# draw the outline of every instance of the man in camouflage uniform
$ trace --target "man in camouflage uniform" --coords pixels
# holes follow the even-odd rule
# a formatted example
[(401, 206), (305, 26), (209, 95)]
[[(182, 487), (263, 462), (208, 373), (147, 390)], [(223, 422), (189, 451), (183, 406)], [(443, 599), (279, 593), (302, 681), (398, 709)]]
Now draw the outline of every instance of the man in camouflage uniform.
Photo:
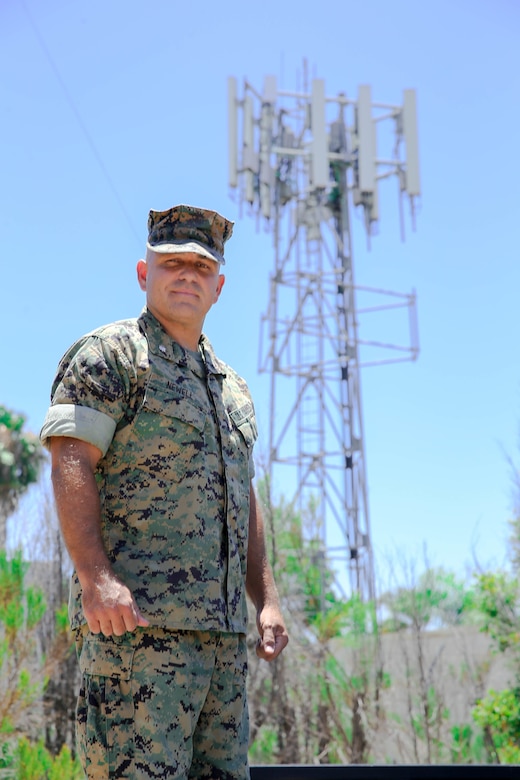
[(265, 549), (263, 527), (251, 481), (256, 427), (253, 405), (245, 381), (217, 358), (202, 331), (205, 315), (219, 297), (223, 285), (224, 243), (231, 235), (234, 224), (215, 212), (188, 206), (178, 206), (163, 212), (150, 211), (146, 259), (137, 264), (138, 283), (146, 293), (146, 307), (139, 318), (117, 322), (89, 333), (74, 344), (60, 362), (41, 436), (52, 453), (52, 478), (62, 531), (74, 565), (70, 604), (71, 623), (76, 632), (82, 682), (77, 711), (78, 747), (88, 779), (211, 778), (247, 778), (248, 715), (245, 696), (247, 591), (256, 607), (259, 635), (257, 653), (268, 661), (276, 658), (288, 641)]

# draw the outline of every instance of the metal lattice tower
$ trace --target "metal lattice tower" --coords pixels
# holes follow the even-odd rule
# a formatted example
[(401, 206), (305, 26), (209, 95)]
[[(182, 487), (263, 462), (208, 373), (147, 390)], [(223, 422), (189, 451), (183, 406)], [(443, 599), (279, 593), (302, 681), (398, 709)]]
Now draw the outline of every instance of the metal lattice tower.
[[(370, 237), (378, 220), (378, 180), (397, 175), (401, 192), (409, 195), (413, 219), (415, 201), (420, 193), (414, 90), (405, 90), (403, 107), (372, 103), (370, 86), (360, 86), (356, 100), (349, 100), (343, 93), (327, 98), (323, 79), (313, 79), (311, 89), (296, 93), (277, 90), (276, 78), (268, 75), (261, 94), (245, 81), (242, 97), (238, 98), (236, 79), (229, 78), (229, 183), (256, 215), (264, 219), (273, 235), (275, 259), (271, 277), (268, 309), (263, 321), (259, 369), (270, 374), (269, 482), (282, 485), (296, 507), (311, 523), (307, 530), (337, 571), (339, 584), (366, 599), (374, 598), (374, 575), (367, 492), (360, 379), (360, 347), (369, 346), (358, 335), (359, 314), (404, 306), (414, 312), (415, 296), (363, 288), (393, 302), (356, 309), (350, 216), (352, 206), (362, 210), (367, 233)], [(393, 357), (376, 359), (373, 363), (415, 359), (418, 350), (414, 326), (409, 346), (369, 343), (392, 352)], [(377, 129), (386, 120), (393, 124), (394, 149), (386, 160), (377, 157)]]

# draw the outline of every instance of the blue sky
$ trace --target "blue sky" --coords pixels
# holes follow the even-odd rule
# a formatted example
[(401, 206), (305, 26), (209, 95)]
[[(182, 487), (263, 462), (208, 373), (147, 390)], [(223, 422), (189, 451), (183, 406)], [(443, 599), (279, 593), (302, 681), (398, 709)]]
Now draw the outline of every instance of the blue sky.
[(231, 199), (227, 184), (227, 77), (232, 74), (261, 88), (265, 74), (273, 73), (287, 90), (301, 85), (303, 57), (308, 61), (310, 74), (324, 78), (327, 93), (355, 95), (359, 84), (370, 83), (374, 100), (400, 104), (404, 87), (417, 89), (422, 196), (416, 231), (400, 242), (398, 204), (389, 185), (376, 238), (369, 253), (357, 216), (353, 251), (357, 283), (404, 292), (417, 289), (421, 354), (417, 363), (367, 369), (361, 376), (372, 539), (378, 558), (397, 553), (420, 558), (425, 544), (431, 562), (463, 573), (476, 554), (482, 566), (499, 565), (506, 554), (507, 520), (512, 515), (512, 481), (508, 457), (518, 461), (520, 367), (518, 359), (519, 224), (520, 6), (515, 0), (441, 0), (434, 2), (332, 0), (320, 6), (304, 2), (173, 2), (30, 0), (4, 0), (0, 5), (0, 179), (1, 299), (4, 327), (1, 344), (0, 402), (26, 415), (29, 428), (38, 432), (48, 404), (50, 383), (59, 357), (75, 338), (100, 324), (139, 313), (143, 301), (133, 270), (145, 244), (147, 210), (185, 202), (217, 209), (237, 223), (228, 251), (227, 283), (219, 303), (207, 318), (206, 330), (220, 355), (246, 377), (255, 397), (264, 447), (267, 441), (268, 380), (257, 373), (260, 317), (266, 311), (273, 256), (271, 238)]

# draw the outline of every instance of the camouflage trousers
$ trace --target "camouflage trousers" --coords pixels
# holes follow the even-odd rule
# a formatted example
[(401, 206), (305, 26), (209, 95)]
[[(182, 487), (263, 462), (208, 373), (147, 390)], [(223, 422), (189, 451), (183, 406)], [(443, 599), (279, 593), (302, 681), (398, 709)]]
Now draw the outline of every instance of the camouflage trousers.
[(170, 631), (159, 629), (138, 629), (119, 638), (92, 634), (86, 630), (78, 633), (77, 648), (82, 678), (77, 710), (78, 751), (88, 780), (149, 780), (153, 778), (195, 778), (241, 780), (249, 778), (247, 758), (249, 727), (245, 688), (247, 663), (245, 635), (214, 632)]

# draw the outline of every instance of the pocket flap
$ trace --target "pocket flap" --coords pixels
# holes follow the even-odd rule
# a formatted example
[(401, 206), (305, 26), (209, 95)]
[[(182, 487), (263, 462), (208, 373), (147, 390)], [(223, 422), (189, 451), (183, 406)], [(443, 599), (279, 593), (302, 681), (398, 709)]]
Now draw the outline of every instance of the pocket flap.
[(79, 659), (80, 671), (85, 674), (127, 680), (131, 678), (134, 647), (126, 644), (121, 644), (101, 636), (95, 636), (85, 637)]
[(183, 394), (178, 388), (167, 388), (150, 382), (146, 394), (143, 404), (143, 408), (166, 417), (177, 419), (194, 427), (200, 431), (204, 430), (206, 419), (206, 412), (193, 402), (192, 398), (188, 395)]

